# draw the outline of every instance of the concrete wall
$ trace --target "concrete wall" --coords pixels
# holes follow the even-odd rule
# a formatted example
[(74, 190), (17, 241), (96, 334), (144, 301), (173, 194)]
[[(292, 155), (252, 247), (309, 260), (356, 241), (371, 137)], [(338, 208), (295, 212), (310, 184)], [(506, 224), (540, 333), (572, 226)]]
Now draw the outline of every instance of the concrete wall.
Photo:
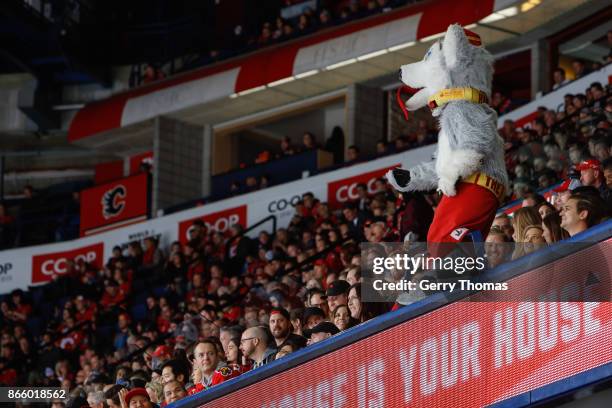
[(210, 177), (210, 155), (211, 135), (210, 128), (188, 124), (177, 120), (165, 117), (158, 117), (155, 121), (154, 150), (154, 165), (152, 201), (152, 214), (156, 215), (158, 210), (199, 198), (208, 193)]
[(377, 141), (385, 137), (385, 128), (386, 124), (385, 109), (385, 92), (378, 87), (371, 87), (359, 84), (355, 84), (348, 87), (347, 98), (347, 130), (345, 131), (346, 143), (346, 147), (354, 144), (359, 146), (363, 155), (371, 154), (375, 153), (376, 145)]

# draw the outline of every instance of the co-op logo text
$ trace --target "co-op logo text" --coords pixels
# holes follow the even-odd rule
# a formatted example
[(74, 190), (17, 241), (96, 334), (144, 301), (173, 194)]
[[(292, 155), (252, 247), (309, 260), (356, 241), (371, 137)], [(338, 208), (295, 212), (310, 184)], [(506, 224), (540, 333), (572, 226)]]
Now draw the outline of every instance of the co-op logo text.
[(42, 262), (41, 267), (41, 271), (44, 275), (51, 276), (55, 274), (65, 274), (68, 270), (68, 264), (69, 260), (74, 260), (75, 264), (76, 263), (82, 260), (86, 263), (95, 263), (97, 256), (97, 252), (92, 250), (75, 256), (74, 258), (68, 259), (67, 257), (63, 257), (58, 259), (50, 259)]
[(294, 207), (301, 199), (301, 195), (295, 195), (289, 199), (283, 198), (279, 200), (274, 200), (269, 203), (267, 207), (269, 213), (274, 213), (279, 211), (283, 211), (290, 207)]
[[(339, 202), (343, 202), (355, 200), (358, 198), (357, 190), (357, 186), (364, 182), (354, 182), (350, 184), (339, 187), (336, 193), (336, 200)], [(367, 192), (371, 195), (377, 192), (374, 185), (378, 177), (373, 177), (368, 180), (366, 184), (367, 188)]]

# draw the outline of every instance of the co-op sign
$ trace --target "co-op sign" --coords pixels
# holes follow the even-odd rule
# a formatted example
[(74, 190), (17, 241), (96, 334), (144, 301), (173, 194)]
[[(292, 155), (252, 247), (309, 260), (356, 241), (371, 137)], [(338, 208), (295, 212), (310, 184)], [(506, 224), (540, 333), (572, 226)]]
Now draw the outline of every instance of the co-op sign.
[(267, 209), (270, 214), (273, 214), (279, 212), (295, 207), (296, 204), (302, 200), (302, 197), (299, 195), (295, 195), (287, 199), (288, 198), (283, 198), (269, 202)]
[(346, 202), (352, 201), (358, 198), (357, 191), (357, 186), (362, 183), (366, 185), (368, 193), (371, 194), (375, 193), (374, 188), (374, 184), (376, 180), (384, 176), (388, 170), (399, 166), (399, 164), (393, 165), (369, 172), (328, 183), (328, 203), (330, 207), (337, 208)]
[(96, 267), (100, 268), (103, 262), (104, 246), (103, 242), (94, 244), (71, 250), (32, 256), (32, 284), (44, 283), (52, 280), (54, 276), (60, 276), (66, 274), (69, 269), (70, 261), (78, 262), (83, 261)]
[(244, 205), (239, 206), (193, 218), (179, 222), (179, 229), (178, 233), (179, 239), (183, 244), (188, 242), (191, 229), (195, 220), (202, 220), (208, 229), (221, 232), (226, 232), (233, 224), (239, 224), (246, 228), (247, 224), (247, 206)]

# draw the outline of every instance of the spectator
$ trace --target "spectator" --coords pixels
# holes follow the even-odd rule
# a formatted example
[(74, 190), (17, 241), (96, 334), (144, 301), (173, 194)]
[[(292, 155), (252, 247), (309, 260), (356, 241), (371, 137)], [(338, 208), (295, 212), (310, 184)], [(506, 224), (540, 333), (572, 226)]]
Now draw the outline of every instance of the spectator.
[(561, 218), (557, 212), (553, 212), (548, 214), (543, 217), (542, 222), (542, 235), (546, 242), (550, 245), (557, 242), (565, 239), (569, 237), (568, 232), (561, 227)]
[(123, 408), (120, 400), (119, 391), (126, 388), (123, 385), (115, 384), (105, 391), (104, 394), (105, 401), (108, 408)]
[(310, 150), (316, 149), (319, 147), (313, 134), (309, 132), (305, 132), (302, 139), (303, 144), (301, 149), (305, 151)]
[(291, 144), (291, 141), (289, 137), (285, 136), (281, 139), (280, 146), (280, 153), (276, 156), (280, 157), (289, 156), (295, 154), (295, 150)]
[(314, 344), (324, 340), (340, 332), (340, 331), (334, 324), (330, 322), (325, 321), (320, 323), (308, 332), (309, 338), (309, 344)]
[(377, 155), (386, 155), (388, 152), (388, 145), (386, 141), (385, 140), (381, 140), (376, 143), (376, 151)]
[(142, 262), (143, 266), (150, 268), (154, 268), (160, 266), (163, 261), (163, 255), (161, 251), (158, 247), (159, 241), (153, 237), (149, 237), (144, 240), (145, 250), (143, 255)]
[(512, 240), (513, 235), (514, 231), (510, 217), (505, 213), (502, 212), (496, 215), (492, 224), (492, 228), (497, 227), (506, 234), (509, 240)]
[(304, 329), (311, 329), (321, 322), (325, 320), (326, 316), (325, 312), (321, 308), (317, 307), (308, 307), (304, 309), (302, 322)]
[(531, 225), (526, 227), (524, 235), (525, 236), (524, 249), (525, 254), (531, 253), (545, 246), (546, 242), (543, 236), (543, 228), (539, 225)]
[(350, 164), (352, 164), (356, 163), (360, 161), (360, 150), (357, 146), (353, 145), (352, 145), (348, 147), (347, 152), (347, 156), (346, 162)]
[(90, 392), (87, 397), (87, 404), (88, 402), (90, 408), (104, 408), (105, 400), (104, 393), (101, 391), (93, 391), (95, 392)]
[(589, 73), (586, 69), (584, 62), (580, 60), (574, 60), (572, 63), (572, 67), (575, 75), (575, 79), (579, 79), (588, 74)]
[(554, 83), (551, 90), (555, 90), (565, 85), (570, 82), (566, 78), (565, 70), (561, 69), (563, 68), (557, 67), (553, 72), (553, 81)]
[(127, 408), (153, 408), (151, 401), (147, 392), (144, 388), (137, 387), (132, 389), (128, 392), (124, 389), (120, 391), (120, 396), (123, 396)]
[[(146, 383), (145, 388), (147, 392), (152, 403), (157, 405), (161, 404), (164, 400), (163, 386), (160, 383), (153, 381)], [(109, 404), (109, 408), (122, 408), (119, 406), (110, 406)], [(108, 399), (107, 402), (108, 405)]]
[(610, 158), (605, 160), (602, 164), (604, 175), (605, 183), (608, 189), (608, 191), (612, 190), (612, 158)]
[(353, 267), (348, 270), (346, 280), (351, 286), (356, 284), (357, 283), (361, 283), (361, 272), (359, 267)]
[(350, 310), (346, 304), (341, 304), (336, 307), (332, 314), (333, 318), (333, 322), (337, 328), (341, 331), (343, 331), (355, 325), (357, 323), (351, 316)]
[(183, 385), (187, 383), (189, 379), (189, 368), (186, 361), (182, 361), (177, 359), (170, 359), (172, 360), (165, 361), (161, 367), (161, 374), (162, 384), (166, 384), (171, 381), (177, 381)]
[(535, 206), (542, 219), (549, 214), (557, 212), (554, 206), (548, 202), (544, 201), (539, 204)]
[(300, 349), (300, 347), (290, 341), (284, 343), (282, 347), (276, 352), (274, 360), (275, 359), (276, 360), (281, 358)]
[(289, 313), (283, 307), (275, 307), (270, 313), (269, 326), (277, 348), (281, 348), (285, 341), (290, 339), (295, 342), (306, 342), (301, 337), (293, 333), (292, 332), (292, 327)]
[(334, 164), (339, 164), (343, 162), (344, 156), (344, 150), (345, 140), (344, 133), (341, 127), (335, 126), (332, 131), (331, 136), (327, 140), (325, 145), (325, 149), (333, 154)]
[(357, 324), (364, 322), (384, 313), (389, 310), (387, 303), (381, 302), (362, 302), (361, 297), (361, 283), (358, 283), (351, 286), (348, 293), (348, 305), (351, 316), (355, 320)]
[(342, 305), (346, 305), (348, 301), (348, 293), (350, 286), (345, 280), (338, 280), (331, 283), (328, 287), (326, 294), (327, 303), (330, 311), (335, 310), (337, 306)]
[(580, 194), (573, 194), (566, 202), (561, 212), (561, 227), (568, 232), (571, 237), (599, 223), (603, 215), (603, 205), (599, 202), (598, 197), (587, 196)]
[(602, 196), (607, 195), (608, 189), (604, 181), (603, 173), (601, 167), (601, 165), (599, 161), (595, 159), (590, 159), (580, 163), (576, 168), (580, 173), (580, 181), (583, 186), (591, 186), (597, 188)]
[(242, 335), (240, 342), (240, 349), (244, 356), (252, 360), (254, 369), (262, 366), (274, 360), (275, 349), (268, 348), (268, 335), (262, 327), (252, 327), (245, 330)]
[(524, 207), (519, 209), (514, 213), (512, 218), (514, 231), (513, 236), (515, 243), (517, 243), (512, 258), (513, 260), (526, 254), (527, 246), (523, 244), (530, 242), (527, 236), (526, 237), (527, 228), (534, 225), (541, 225), (541, 218), (538, 211), (533, 207)]
[(241, 328), (237, 326), (225, 326), (220, 329), (219, 339), (222, 345), (224, 351), (227, 355), (228, 349), (227, 351), (228, 344), (230, 340), (238, 337), (239, 339), (241, 332)]
[(183, 398), (188, 395), (184, 387), (184, 384), (179, 381), (175, 380), (171, 380), (164, 383), (163, 388), (164, 400), (166, 405), (170, 404)]
[(510, 243), (512, 242), (503, 230), (498, 226), (492, 226), (485, 240), (485, 251), (488, 267), (492, 269), (505, 262), (508, 261), (511, 253), (511, 247)]
[(608, 140), (602, 138), (594, 142), (594, 155), (597, 160), (602, 163), (610, 157), (610, 144)]
[(538, 194), (534, 193), (528, 193), (523, 196), (522, 208), (523, 207), (534, 207), (538, 208), (541, 203), (545, 201), (544, 197)]

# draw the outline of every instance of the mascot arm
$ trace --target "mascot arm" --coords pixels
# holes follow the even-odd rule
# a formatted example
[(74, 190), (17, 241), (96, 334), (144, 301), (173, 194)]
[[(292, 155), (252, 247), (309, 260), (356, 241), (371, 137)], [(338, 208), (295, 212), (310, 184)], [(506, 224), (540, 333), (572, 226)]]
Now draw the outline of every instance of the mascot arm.
[(401, 192), (418, 191), (427, 191), (437, 188), (438, 176), (435, 169), (435, 162), (433, 161), (422, 163), (407, 170), (401, 168), (397, 169), (389, 170), (385, 176), (393, 188)]

